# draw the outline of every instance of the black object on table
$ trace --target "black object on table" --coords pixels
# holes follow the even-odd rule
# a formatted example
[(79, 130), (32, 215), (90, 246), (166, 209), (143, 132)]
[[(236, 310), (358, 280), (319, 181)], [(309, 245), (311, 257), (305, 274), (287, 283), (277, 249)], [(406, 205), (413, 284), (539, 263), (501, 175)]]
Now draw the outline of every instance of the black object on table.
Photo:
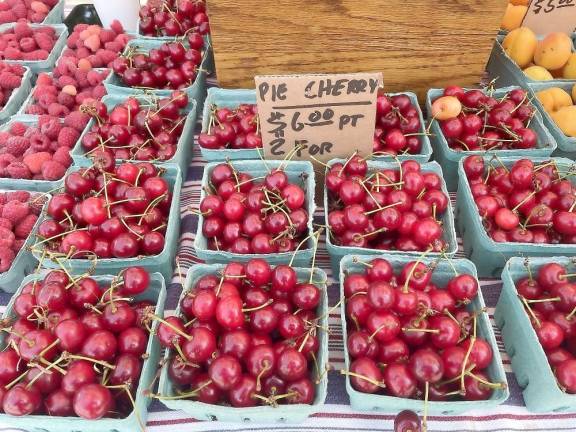
[(96, 24), (102, 26), (102, 24), (94, 5), (90, 4), (79, 4), (74, 7), (64, 21), (68, 29), (69, 33), (71, 33), (76, 25), (81, 23), (90, 24)]

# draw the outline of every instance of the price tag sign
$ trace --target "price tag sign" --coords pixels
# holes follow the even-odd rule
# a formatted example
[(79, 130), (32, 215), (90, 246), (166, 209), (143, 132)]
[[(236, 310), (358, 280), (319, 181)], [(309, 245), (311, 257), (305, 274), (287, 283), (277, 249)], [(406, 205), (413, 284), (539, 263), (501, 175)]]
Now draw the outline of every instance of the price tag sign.
[(381, 73), (356, 73), (352, 74), (323, 74), (255, 76), (258, 110), (265, 157), (269, 159), (282, 159), (294, 153), (293, 160), (318, 160), (324, 162), (334, 158), (348, 158), (356, 149), (361, 156), (367, 156), (372, 152), (375, 123), (377, 92), (383, 81)]
[(576, 0), (531, 0), (528, 10), (524, 18), (522, 25), (527, 27), (534, 31), (537, 35), (545, 35), (551, 32), (563, 32), (570, 35), (576, 31)]

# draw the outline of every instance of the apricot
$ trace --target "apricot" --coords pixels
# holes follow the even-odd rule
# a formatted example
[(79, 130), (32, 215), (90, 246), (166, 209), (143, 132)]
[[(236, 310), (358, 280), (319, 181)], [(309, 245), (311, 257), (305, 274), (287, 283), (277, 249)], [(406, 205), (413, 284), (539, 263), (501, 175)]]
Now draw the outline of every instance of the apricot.
[(538, 42), (534, 56), (534, 60), (536, 64), (549, 70), (553, 70), (561, 68), (567, 63), (570, 57), (572, 48), (572, 41), (570, 37), (563, 33), (555, 32), (547, 35), (543, 40)]
[(564, 134), (570, 137), (576, 137), (576, 108), (575, 104), (570, 106), (564, 107), (554, 112), (550, 113), (551, 117)]
[(451, 96), (444, 96), (435, 100), (432, 104), (431, 111), (432, 117), (438, 120), (445, 120), (457, 117), (462, 111), (462, 106), (460, 102), (457, 97)]
[(516, 29), (520, 27), (528, 9), (527, 5), (518, 5), (508, 4), (503, 19), (502, 17), (501, 28), (509, 31)]
[(562, 70), (562, 77), (568, 79), (576, 79), (576, 53), (572, 53), (569, 58)]
[(504, 39), (502, 45), (505, 51), (520, 68), (524, 68), (528, 66), (533, 59), (536, 48), (538, 42), (536, 36), (532, 30), (526, 27), (520, 27), (510, 32)]
[(525, 75), (533, 80), (538, 81), (543, 81), (552, 80), (553, 77), (548, 70), (543, 67), (539, 66), (530, 66), (523, 71)]
[(564, 107), (573, 105), (572, 98), (570, 94), (561, 88), (557, 87), (554, 87), (540, 91), (536, 94), (538, 98), (544, 107), (547, 112), (551, 112), (556, 111)]
[(573, 102), (576, 104), (576, 83), (572, 88), (571, 94)]

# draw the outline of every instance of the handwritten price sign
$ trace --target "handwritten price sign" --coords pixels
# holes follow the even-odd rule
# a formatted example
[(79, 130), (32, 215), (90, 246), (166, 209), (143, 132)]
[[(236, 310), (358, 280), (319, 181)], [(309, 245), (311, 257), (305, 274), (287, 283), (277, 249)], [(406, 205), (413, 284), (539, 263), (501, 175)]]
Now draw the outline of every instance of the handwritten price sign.
[(367, 156), (372, 152), (377, 93), (382, 81), (381, 73), (348, 74), (260, 76), (255, 77), (258, 109), (265, 157), (271, 159), (282, 159), (294, 152), (294, 159), (314, 159), (325, 161), (338, 157), (346, 158), (356, 149), (360, 155)]
[(531, 0), (527, 13), (523, 21), (523, 25), (533, 30), (536, 34), (545, 35), (551, 32), (562, 32), (570, 34), (576, 31), (576, 0)]

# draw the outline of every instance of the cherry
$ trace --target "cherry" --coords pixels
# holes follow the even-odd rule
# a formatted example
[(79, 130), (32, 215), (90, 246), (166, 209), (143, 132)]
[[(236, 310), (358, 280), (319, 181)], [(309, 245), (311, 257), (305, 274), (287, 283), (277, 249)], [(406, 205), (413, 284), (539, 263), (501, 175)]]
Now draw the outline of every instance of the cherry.
[(400, 363), (393, 363), (386, 366), (384, 370), (384, 380), (386, 387), (391, 394), (396, 397), (409, 398), (413, 396), (417, 389), (417, 380), (413, 377), (408, 365)]
[(118, 336), (118, 352), (121, 353), (131, 354), (139, 356), (145, 354), (148, 341), (148, 334), (142, 329), (138, 327), (131, 327), (121, 332)]
[(57, 324), (54, 330), (54, 334), (59, 341), (59, 346), (61, 350), (76, 353), (81, 349), (88, 334), (86, 326), (78, 319), (68, 319)]
[(41, 404), (41, 397), (39, 392), (35, 386), (33, 385), (29, 387), (25, 384), (18, 384), (6, 391), (2, 401), (2, 408), (5, 413), (14, 416), (23, 416), (32, 414), (40, 408)]
[(97, 377), (93, 367), (93, 364), (85, 360), (75, 360), (68, 367), (66, 375), (62, 378), (62, 382), (61, 386), (63, 391), (70, 395), (76, 394), (80, 387), (87, 384), (96, 382)]
[(44, 402), (44, 406), (46, 413), (52, 416), (56, 416), (65, 417), (72, 416), (74, 413), (72, 405), (72, 398), (62, 390), (56, 390), (45, 397)]
[(184, 343), (182, 347), (182, 350), (188, 360), (193, 363), (201, 363), (207, 361), (212, 355), (216, 349), (217, 344), (215, 336), (212, 331), (202, 327), (198, 327), (191, 330), (190, 334), (191, 338)]
[(564, 333), (559, 325), (555, 323), (548, 321), (544, 321), (540, 323), (540, 325), (535, 328), (536, 333), (541, 344), (545, 349), (553, 349), (559, 347), (562, 343), (564, 339)]
[(215, 359), (210, 365), (208, 372), (210, 378), (218, 389), (225, 391), (229, 390), (240, 382), (242, 376), (241, 371), (241, 366), (237, 359), (229, 355), (222, 355)]
[(376, 363), (372, 360), (366, 357), (362, 357), (353, 361), (350, 366), (350, 382), (355, 389), (364, 393), (375, 393), (379, 391), (383, 382), (383, 377), (381, 372)]
[(416, 413), (408, 410), (404, 410), (397, 414), (394, 421), (394, 432), (421, 432), (421, 423)]
[(566, 392), (571, 393), (576, 393), (576, 360), (570, 359), (561, 363), (556, 369), (555, 374), (561, 387), (565, 389)]
[(247, 375), (243, 375), (240, 380), (235, 386), (231, 388), (228, 394), (229, 395), (230, 403), (235, 407), (248, 407), (255, 406), (257, 400), (254, 396), (257, 392), (257, 383), (255, 378)]
[(85, 339), (81, 352), (84, 355), (94, 359), (107, 361), (112, 360), (116, 353), (117, 347), (117, 340), (112, 332), (105, 330), (99, 330), (92, 333)]
[(100, 384), (86, 384), (80, 388), (73, 398), (73, 408), (75, 413), (80, 417), (91, 420), (101, 419), (110, 410), (113, 405), (112, 395), (109, 389)]
[(178, 385), (184, 386), (192, 384), (194, 380), (197, 375), (197, 368), (190, 365), (177, 356), (172, 359), (171, 360), (168, 365), (168, 373), (172, 381)]
[(122, 274), (123, 284), (120, 289), (120, 293), (124, 295), (131, 296), (135, 296), (140, 294), (144, 292), (149, 287), (150, 281), (150, 277), (147, 271), (143, 267), (137, 266), (131, 266), (124, 270)]
[(293, 381), (287, 385), (286, 390), (287, 394), (292, 395), (288, 397), (288, 402), (292, 404), (312, 404), (314, 400), (315, 394), (315, 389), (314, 385), (311, 380), (306, 378), (301, 378), (303, 379)]
[(443, 373), (443, 363), (441, 357), (436, 353), (429, 349), (421, 349), (414, 352), (411, 356), (409, 362), (409, 368), (414, 377), (421, 382), (435, 383), (441, 380)]
[(12, 349), (7, 349), (7, 350), (0, 352), (0, 382), (7, 384), (19, 376), (22, 371), (22, 366), (20, 363), (20, 358), (18, 354)]

